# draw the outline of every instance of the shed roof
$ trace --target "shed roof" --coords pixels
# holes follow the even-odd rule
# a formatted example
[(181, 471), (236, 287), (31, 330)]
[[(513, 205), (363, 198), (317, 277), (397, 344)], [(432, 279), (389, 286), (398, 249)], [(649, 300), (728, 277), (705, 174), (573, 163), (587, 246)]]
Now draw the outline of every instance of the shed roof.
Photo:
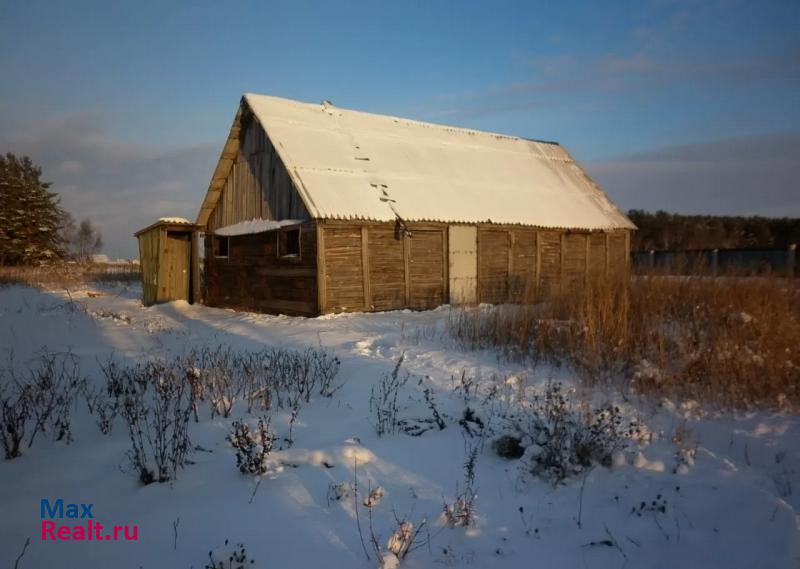
[(161, 217), (155, 222), (137, 231), (134, 235), (137, 237), (142, 234), (158, 227), (166, 227), (170, 230), (191, 232), (201, 229), (201, 226), (193, 223), (185, 218), (173, 217)]
[(229, 150), (239, 131), (238, 121), (243, 109), (249, 108), (264, 129), (285, 165), (311, 216), (316, 219), (392, 220), (476, 223), (484, 222), (592, 230), (635, 228), (562, 146), (558, 144), (343, 109), (327, 103), (311, 104), (256, 94), (246, 94), (197, 221), (204, 226), (220, 194), (226, 167), (232, 162)]

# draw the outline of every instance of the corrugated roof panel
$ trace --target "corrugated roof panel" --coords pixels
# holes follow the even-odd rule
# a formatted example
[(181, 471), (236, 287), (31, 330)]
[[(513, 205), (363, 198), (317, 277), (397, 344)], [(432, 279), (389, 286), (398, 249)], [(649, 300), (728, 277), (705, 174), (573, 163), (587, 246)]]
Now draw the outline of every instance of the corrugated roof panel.
[(632, 224), (559, 145), (342, 109), (326, 104), (318, 105), (247, 93), (244, 99), (266, 131), (289, 171), (302, 187), (310, 214), (316, 218), (355, 219), (391, 221), (398, 215), (407, 221), (484, 222), (566, 228), (599, 229), (634, 228)]

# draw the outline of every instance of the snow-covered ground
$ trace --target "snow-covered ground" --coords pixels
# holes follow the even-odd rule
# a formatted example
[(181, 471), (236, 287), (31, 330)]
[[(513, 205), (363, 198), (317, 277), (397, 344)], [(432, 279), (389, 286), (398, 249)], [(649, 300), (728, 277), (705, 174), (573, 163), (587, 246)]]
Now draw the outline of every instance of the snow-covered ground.
[[(17, 568), (205, 568), (210, 550), (241, 542), (256, 567), (376, 568), (379, 564), (372, 550), (368, 514), (347, 491), (357, 477), (361, 503), (368, 488), (382, 487), (386, 493), (372, 509), (372, 529), (384, 548), (399, 518), (427, 519), (429, 543), (407, 555), (402, 567), (529, 567), (800, 568), (800, 417), (762, 413), (711, 418), (693, 405), (676, 406), (668, 402), (617, 402), (627, 415), (638, 417), (650, 434), (615, 460), (613, 468), (597, 467), (556, 487), (530, 474), (519, 460), (501, 458), (492, 450), (490, 433), (478, 454), (475, 473), (477, 522), (471, 528), (446, 528), (440, 521), (443, 507), (464, 485), (465, 448), (476, 443), (457, 422), (470, 404), (491, 421), (477, 401), (466, 401), (458, 379), (464, 374), (479, 381), (481, 394), (495, 385), (537, 390), (553, 379), (572, 385), (568, 370), (540, 367), (534, 370), (501, 362), (490, 352), (469, 353), (457, 349), (443, 332), (449, 310), (326, 317), (311, 319), (270, 316), (175, 303), (143, 308), (138, 288), (121, 286), (46, 292), (18, 286), (0, 288), (0, 346), (3, 366), (10, 350), (20, 368), (41, 349), (70, 351), (80, 358), (81, 371), (99, 386), (103, 381), (98, 364), (113, 353), (122, 361), (184, 354), (194, 346), (231, 345), (238, 349), (327, 347), (341, 359), (340, 389), (331, 399), (317, 398), (301, 409), (294, 431), (294, 447), (273, 451), (271, 471), (260, 479), (242, 474), (235, 467), (234, 451), (226, 440), (234, 418), (245, 416), (238, 406), (230, 419), (204, 417), (189, 427), (192, 444), (200, 447), (174, 483), (141, 485), (126, 458), (130, 440), (121, 420), (104, 436), (81, 401), (74, 415), (74, 442), (69, 445), (42, 437), (18, 459), (0, 462), (0, 566), (13, 567), (27, 539), (31, 540)], [(422, 389), (430, 389), (448, 426), (413, 437), (403, 433), (378, 438), (370, 420), (370, 390), (405, 352), (404, 368), (413, 375), (400, 394), (400, 416), (410, 419), (429, 416)], [(42, 541), (40, 500), (93, 504), (94, 522), (138, 526), (138, 541)], [(289, 414), (273, 409), (272, 424), (280, 437), (287, 437)], [(607, 394), (579, 392), (574, 395), (602, 403)], [(680, 448), (694, 460), (679, 461)], [(337, 486), (342, 499), (331, 498)]]

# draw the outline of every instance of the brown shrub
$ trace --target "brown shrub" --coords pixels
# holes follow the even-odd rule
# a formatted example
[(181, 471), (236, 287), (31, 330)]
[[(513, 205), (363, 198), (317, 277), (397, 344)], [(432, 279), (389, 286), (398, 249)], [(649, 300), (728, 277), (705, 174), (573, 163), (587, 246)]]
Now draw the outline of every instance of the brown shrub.
[(591, 289), (554, 295), (549, 302), (530, 306), (507, 305), (452, 310), (448, 331), (467, 349), (497, 349), (506, 358), (535, 364), (541, 361), (572, 366), (581, 379), (591, 385), (608, 384), (628, 392), (699, 400), (728, 408), (770, 407), (784, 408), (800, 406), (800, 288), (794, 281), (775, 277), (685, 277), (651, 276), (633, 278), (630, 283), (602, 283)]
[(5, 285), (20, 284), (41, 287), (68, 287), (90, 282), (133, 282), (141, 280), (141, 273), (138, 265), (132, 264), (115, 264), (111, 265), (101, 264), (61, 262), (48, 265), (36, 266), (12, 266), (0, 267), (0, 286)]

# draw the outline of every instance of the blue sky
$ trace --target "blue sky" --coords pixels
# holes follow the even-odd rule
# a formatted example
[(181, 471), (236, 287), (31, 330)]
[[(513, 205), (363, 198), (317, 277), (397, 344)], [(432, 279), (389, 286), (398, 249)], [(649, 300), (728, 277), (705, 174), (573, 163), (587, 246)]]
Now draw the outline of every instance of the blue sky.
[(316, 102), (329, 98), (335, 105), (562, 142), (622, 206), (692, 212), (800, 215), (800, 60), (800, 2), (795, 1), (491, 2), (150, 2), (0, 1), (0, 151), (28, 153), (41, 165), (68, 207), (99, 221), (112, 254), (134, 254), (130, 231), (158, 214), (194, 216), (242, 92), (251, 91)]

